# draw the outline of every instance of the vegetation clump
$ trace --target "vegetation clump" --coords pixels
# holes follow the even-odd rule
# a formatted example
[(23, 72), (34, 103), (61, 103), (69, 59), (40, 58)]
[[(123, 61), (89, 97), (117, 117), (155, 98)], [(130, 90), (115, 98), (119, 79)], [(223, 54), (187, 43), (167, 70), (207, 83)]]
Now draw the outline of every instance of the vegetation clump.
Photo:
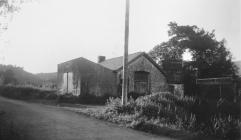
[(13, 86), (10, 85), (6, 86), (0, 86), (0, 95), (8, 98), (22, 100), (40, 100), (45, 101), (43, 100), (52, 101), (52, 103), (69, 103), (74, 104), (78, 103), (85, 104), (105, 104), (107, 100), (110, 96), (97, 96), (89, 94), (85, 95), (76, 96), (71, 93), (63, 93), (65, 94), (58, 93), (58, 91), (57, 90), (47, 89), (38, 88), (30, 86)]
[[(227, 105), (220, 105), (222, 101), (208, 101), (204, 101), (200, 99), (191, 97), (180, 97), (167, 92), (168, 93), (157, 93), (140, 97), (135, 100), (130, 98), (128, 103), (122, 106), (120, 98), (111, 98), (108, 100), (106, 108), (98, 112), (89, 112), (89, 114), (100, 119), (106, 120), (132, 128), (138, 130), (159, 134), (163, 134), (171, 136), (174, 131), (185, 131), (197, 133), (206, 136), (211, 136), (215, 137), (219, 139), (240, 139), (240, 129), (241, 127), (240, 118), (238, 114), (240, 112), (233, 113), (232, 111), (223, 113)], [(241, 107), (237, 104), (231, 104), (230, 102), (229, 106), (230, 110)], [(167, 132), (166, 129), (173, 130)], [(215, 107), (211, 107), (212, 104)], [(206, 113), (203, 112), (206, 110)]]
[(106, 106), (104, 108), (93, 111), (85, 111), (89, 115), (104, 120), (123, 125), (127, 127), (142, 131), (170, 136), (178, 137), (177, 133), (181, 131), (193, 132), (198, 134), (215, 137), (218, 139), (226, 139), (235, 140), (240, 138), (241, 119), (240, 116), (241, 111), (240, 102), (231, 102), (225, 99), (214, 100), (210, 100), (193, 97), (182, 97), (166, 92), (154, 93), (149, 95), (138, 97), (136, 100), (130, 97), (128, 103), (122, 106), (120, 98), (96, 97), (88, 96), (82, 97), (74, 96), (71, 94), (58, 95), (56, 90), (46, 90), (30, 87), (4, 86), (0, 86), (0, 95), (10, 98), (24, 100), (47, 100), (54, 101), (54, 103), (104, 103), (107, 98)]
[(54, 100), (57, 98), (57, 91), (55, 90), (46, 90), (32, 87), (24, 86), (0, 86), (0, 95), (9, 98), (23, 100), (41, 99)]

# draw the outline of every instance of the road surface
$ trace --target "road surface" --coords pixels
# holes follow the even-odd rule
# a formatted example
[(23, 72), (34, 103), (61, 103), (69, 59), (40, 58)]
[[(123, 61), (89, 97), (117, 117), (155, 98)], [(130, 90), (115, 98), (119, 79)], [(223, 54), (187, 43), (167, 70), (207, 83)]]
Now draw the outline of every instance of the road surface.
[(59, 107), (40, 104), (8, 99), (0, 97), (0, 110), (6, 112), (3, 116), (9, 120), (13, 121), (13, 124), (27, 132), (29, 137), (33, 140), (168, 140), (171, 138), (157, 136), (145, 133), (122, 127), (117, 126), (117, 125), (87, 117), (64, 109)]

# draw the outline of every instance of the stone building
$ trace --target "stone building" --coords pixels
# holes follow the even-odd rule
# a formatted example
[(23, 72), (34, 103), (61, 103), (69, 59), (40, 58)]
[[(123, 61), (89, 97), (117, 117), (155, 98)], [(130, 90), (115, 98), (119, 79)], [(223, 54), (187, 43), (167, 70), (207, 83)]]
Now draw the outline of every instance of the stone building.
[[(58, 89), (63, 93), (71, 93), (76, 96), (80, 95), (91, 94), (97, 96), (103, 96), (107, 95), (112, 96), (120, 96), (122, 87), (121, 88), (122, 79), (123, 57), (118, 57), (110, 59), (105, 60), (105, 56), (98, 56), (98, 64), (81, 57), (76, 59), (71, 60), (60, 64), (58, 64)], [(128, 92), (132, 92), (136, 94), (148, 94), (153, 92), (166, 91), (168, 86), (167, 85), (167, 80), (163, 72), (161, 67), (152, 60), (146, 53), (142, 52), (137, 52), (128, 56)]]

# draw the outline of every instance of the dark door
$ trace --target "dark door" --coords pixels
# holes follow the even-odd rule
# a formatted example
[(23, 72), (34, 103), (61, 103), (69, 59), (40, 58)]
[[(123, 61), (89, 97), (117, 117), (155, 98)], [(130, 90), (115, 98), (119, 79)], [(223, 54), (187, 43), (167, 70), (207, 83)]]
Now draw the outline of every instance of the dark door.
[(149, 93), (149, 88), (148, 77), (149, 73), (144, 71), (136, 71), (134, 75), (134, 91), (137, 93), (141, 94), (145, 94)]

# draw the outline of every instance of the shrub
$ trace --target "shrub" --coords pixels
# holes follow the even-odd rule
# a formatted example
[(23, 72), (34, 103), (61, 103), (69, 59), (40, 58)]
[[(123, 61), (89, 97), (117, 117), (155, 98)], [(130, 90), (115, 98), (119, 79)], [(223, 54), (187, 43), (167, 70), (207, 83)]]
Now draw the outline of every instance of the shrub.
[(141, 119), (132, 121), (132, 124), (131, 122), (130, 127), (134, 129), (139, 130), (146, 132), (150, 132), (152, 133), (156, 131), (157, 129), (158, 131), (158, 126), (151, 123), (147, 122), (148, 121), (142, 118)]
[(118, 114), (134, 114), (136, 110), (136, 104), (134, 100), (135, 99), (130, 98), (129, 102), (125, 105), (122, 105), (121, 103), (121, 99), (119, 98), (114, 98), (112, 97), (108, 99), (106, 104), (107, 106), (107, 110), (108, 112), (112, 112)]
[(115, 98), (110, 98), (107, 103), (107, 107), (106, 112), (111, 112), (115, 114), (130, 114), (128, 115), (135, 114), (145, 117), (150, 120), (151, 119), (165, 119), (165, 123), (170, 124), (174, 124), (182, 118), (184, 119), (187, 113), (184, 108), (175, 105), (174, 101), (178, 102), (176, 101), (180, 100), (175, 96), (168, 93), (158, 93), (150, 95), (140, 97), (136, 100), (130, 99), (130, 101), (125, 105), (121, 105), (121, 101), (119, 98), (113, 99)]
[(148, 103), (146, 104), (142, 104), (144, 105), (140, 106), (140, 114), (141, 114), (147, 117), (148, 118), (157, 118), (159, 114), (159, 107), (156, 105), (152, 103)]
[(135, 100), (139, 97), (144, 96), (136, 92), (129, 92), (128, 94), (128, 98), (131, 98)]
[(110, 97), (107, 101), (106, 106), (107, 104), (106, 112), (117, 113), (117, 115), (122, 105), (121, 104), (121, 99), (120, 98), (116, 98)]
[[(159, 133), (158, 129), (162, 126), (166, 126), (178, 128), (183, 130), (187, 130), (197, 132), (201, 132), (206, 135), (212, 135), (218, 138), (223, 139), (235, 139), (240, 138), (240, 127), (241, 127), (239, 119), (237, 116), (239, 107), (239, 103), (232, 103), (228, 101), (224, 100), (214, 101), (206, 100), (190, 97), (181, 97), (168, 93), (156, 93), (154, 94), (148, 95), (140, 97), (135, 100), (131, 99), (125, 106), (121, 105), (121, 98), (110, 98), (107, 103), (107, 106), (105, 114), (109, 114), (108, 118), (117, 118), (115, 119), (110, 119), (115, 122), (124, 122), (129, 123), (128, 126), (132, 128), (144, 131), (155, 133)], [(128, 121), (122, 118), (129, 115), (133, 117), (127, 117)]]
[(80, 95), (78, 98), (79, 103), (86, 104), (104, 104), (108, 101), (106, 100), (111, 96), (107, 95), (103, 96), (98, 96), (90, 94), (86, 94), (84, 95)]
[(57, 94), (47, 94), (45, 97), (45, 99), (50, 100), (55, 100), (59, 97), (58, 96)]
[(218, 117), (214, 116), (213, 118), (212, 116), (210, 123), (205, 125), (207, 126), (203, 129), (204, 133), (211, 135), (213, 135), (217, 137), (222, 139), (233, 140), (238, 140), (240, 137), (241, 128), (241, 124), (239, 120), (235, 119), (230, 116), (226, 117)]
[(217, 115), (228, 116), (230, 115), (236, 118), (240, 118), (240, 112), (241, 114), (240, 109), (241, 111), (240, 103), (229, 102), (228, 100), (224, 99), (219, 99), (217, 102)]
[(174, 101), (176, 106), (181, 107), (190, 112), (192, 111), (192, 108), (194, 105), (198, 100), (191, 97), (189, 97), (183, 96), (185, 97), (178, 98), (178, 99)]
[(46, 90), (32, 87), (18, 86), (0, 86), (0, 94), (5, 97), (15, 99), (25, 100), (40, 99), (48, 99), (47, 96), (57, 97), (57, 91), (53, 90)]
[(176, 125), (180, 128), (181, 128), (185, 130), (195, 131), (197, 129), (197, 125), (198, 125), (196, 120), (196, 116), (194, 114), (190, 114), (189, 116), (189, 114), (185, 114), (184, 117), (177, 118), (179, 119), (177, 120)]
[(64, 93), (66, 94), (59, 95), (58, 98), (58, 102), (61, 103), (61, 102), (66, 103), (77, 103), (78, 101), (78, 97), (73, 95), (74, 94), (68, 93)]

